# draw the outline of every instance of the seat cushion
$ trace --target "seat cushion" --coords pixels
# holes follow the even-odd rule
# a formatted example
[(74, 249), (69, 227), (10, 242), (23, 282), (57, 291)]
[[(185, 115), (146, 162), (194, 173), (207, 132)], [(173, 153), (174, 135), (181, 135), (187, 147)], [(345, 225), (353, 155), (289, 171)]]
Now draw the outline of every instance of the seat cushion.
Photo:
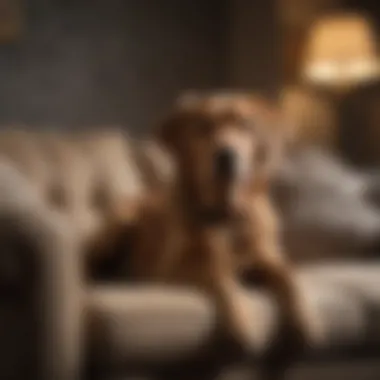
[[(206, 355), (205, 350), (217, 350), (207, 343), (215, 328), (215, 313), (207, 299), (198, 294), (183, 290), (164, 288), (134, 287), (116, 288), (100, 286), (91, 290), (88, 300), (89, 317), (91, 321), (91, 345), (97, 362), (108, 368), (125, 368), (139, 366), (143, 368), (170, 365), (183, 361), (187, 356), (195, 359)], [(306, 356), (310, 359), (320, 360), (328, 358), (344, 359), (361, 353), (378, 355), (380, 346), (380, 329), (378, 324), (380, 309), (380, 262), (368, 264), (337, 264), (302, 267), (300, 271), (299, 282), (306, 293), (311, 306), (315, 307), (316, 314), (320, 319), (324, 340), (318, 347), (310, 348)], [(268, 295), (252, 290), (247, 297), (247, 305), (252, 311), (252, 357), (257, 359), (275, 344), (274, 335), (279, 322), (275, 306)]]

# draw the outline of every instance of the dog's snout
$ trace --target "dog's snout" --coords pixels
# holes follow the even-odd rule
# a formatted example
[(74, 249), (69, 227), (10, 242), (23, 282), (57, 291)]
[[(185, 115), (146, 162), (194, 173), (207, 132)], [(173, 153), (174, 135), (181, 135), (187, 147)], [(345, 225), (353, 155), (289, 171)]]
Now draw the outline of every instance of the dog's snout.
[(228, 148), (222, 148), (217, 150), (215, 154), (215, 173), (217, 178), (224, 179), (231, 179), (234, 177), (236, 169), (236, 157), (235, 153), (232, 149)]

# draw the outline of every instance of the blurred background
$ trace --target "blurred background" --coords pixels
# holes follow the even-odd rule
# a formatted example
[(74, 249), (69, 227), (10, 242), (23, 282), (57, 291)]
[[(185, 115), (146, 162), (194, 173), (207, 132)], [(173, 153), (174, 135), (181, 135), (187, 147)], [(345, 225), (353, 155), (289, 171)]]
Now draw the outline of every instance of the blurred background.
[[(379, 118), (376, 111), (378, 70), (378, 27), (380, 8), (376, 0), (242, 0), (122, 1), (2, 0), (0, 15), (0, 124), (19, 123), (65, 129), (91, 125), (120, 124), (142, 135), (155, 119), (162, 114), (181, 91), (191, 89), (237, 88), (258, 90), (272, 97), (284, 93), (288, 110), (297, 120), (303, 137), (339, 147), (351, 158), (359, 162), (372, 163), (378, 159), (377, 146), (380, 138), (373, 126)], [(362, 129), (348, 124), (356, 117), (362, 122)], [(362, 101), (366, 104), (365, 110), (358, 106)], [(361, 148), (353, 143), (362, 140)]]
[[(240, 89), (257, 91), (278, 102), (295, 131), (293, 154), (283, 160), (272, 190), (283, 223), (285, 252), (300, 265), (308, 298), (317, 305), (326, 338), (320, 350), (309, 354), (322, 360), (304, 362), (308, 374), (288, 379), (328, 379), (376, 380), (380, 378), (380, 262), (380, 77), (379, 52), (380, 0), (0, 0), (0, 375), (1, 379), (131, 379), (137, 373), (182, 361), (187, 354), (197, 362), (189, 365), (198, 380), (197, 369), (223, 351), (207, 342), (216, 324), (206, 306), (199, 305), (197, 297), (184, 297), (154, 290), (135, 294), (134, 288), (121, 286), (128, 271), (125, 247), (103, 248), (101, 238), (108, 230), (110, 212), (120, 212), (126, 225), (132, 221), (135, 208), (147, 191), (156, 191), (172, 174), (162, 151), (148, 132), (184, 90)], [(260, 328), (259, 345), (271, 344), (279, 319), (275, 308), (269, 308), (264, 298), (252, 295), (255, 314), (253, 320)], [(88, 362), (95, 366), (96, 376), (75, 377)], [(171, 379), (182, 379), (187, 370), (179, 366)], [(113, 129), (115, 125), (138, 139), (134, 140)], [(161, 372), (150, 379), (165, 379)], [(99, 286), (110, 281), (115, 287)]]

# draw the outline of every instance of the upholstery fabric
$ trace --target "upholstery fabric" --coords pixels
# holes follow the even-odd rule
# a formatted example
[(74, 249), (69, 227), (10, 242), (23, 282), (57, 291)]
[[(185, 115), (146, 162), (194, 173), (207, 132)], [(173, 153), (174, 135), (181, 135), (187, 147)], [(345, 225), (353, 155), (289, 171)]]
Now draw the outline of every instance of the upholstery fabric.
[[(245, 363), (240, 357), (231, 359), (222, 343), (218, 342), (214, 311), (206, 298), (187, 289), (169, 289), (145, 286), (137, 288), (125, 283), (106, 284), (89, 282), (84, 268), (87, 262), (86, 244), (101, 231), (107, 220), (107, 213), (126, 200), (131, 202), (147, 188), (161, 185), (170, 179), (172, 170), (166, 156), (153, 142), (139, 143), (111, 128), (103, 131), (60, 134), (11, 130), (1, 132), (0, 141), (0, 286), (2, 307), (0, 313), (0, 377), (6, 379), (55, 379), (96, 378), (100, 379), (127, 378), (206, 378), (217, 369), (232, 369), (231, 379), (244, 379)], [(361, 176), (328, 156), (309, 152), (284, 165), (277, 179), (275, 195), (284, 219), (285, 244), (294, 248), (293, 256), (299, 263), (299, 281), (316, 311), (324, 333), (324, 339), (320, 347), (311, 348), (289, 372), (288, 379), (343, 378), (377, 379), (380, 375), (378, 360), (380, 340), (379, 316), (380, 310), (380, 264), (375, 253), (367, 253), (379, 239), (379, 214), (365, 194), (375, 194), (375, 176)], [(279, 319), (275, 305), (268, 294), (254, 289), (248, 289), (245, 302), (252, 312), (252, 362), (259, 364), (266, 352), (275, 346)], [(311, 259), (317, 262), (306, 264)]]

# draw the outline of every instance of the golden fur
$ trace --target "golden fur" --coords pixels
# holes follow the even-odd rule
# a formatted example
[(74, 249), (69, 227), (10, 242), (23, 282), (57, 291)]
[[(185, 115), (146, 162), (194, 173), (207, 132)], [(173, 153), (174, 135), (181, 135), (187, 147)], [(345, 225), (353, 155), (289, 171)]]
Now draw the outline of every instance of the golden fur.
[[(268, 196), (268, 186), (273, 169), (287, 137), (280, 125), (280, 118), (263, 100), (241, 95), (214, 95), (187, 99), (177, 106), (158, 131), (157, 137), (166, 147), (177, 164), (176, 180), (155, 201), (145, 205), (137, 230), (136, 244), (132, 253), (132, 271), (138, 279), (153, 282), (190, 285), (199, 288), (212, 297), (224, 327), (229, 336), (242, 347), (249, 345), (251, 322), (246, 306), (241, 297), (241, 276), (252, 271), (260, 272), (276, 298), (287, 322), (292, 329), (294, 341), (312, 342), (318, 335), (311, 317), (296, 283), (292, 267), (283, 254), (281, 247), (279, 221)], [(218, 182), (212, 178), (212, 158), (216, 150), (226, 146), (234, 152), (240, 165), (240, 173), (234, 181)]]

